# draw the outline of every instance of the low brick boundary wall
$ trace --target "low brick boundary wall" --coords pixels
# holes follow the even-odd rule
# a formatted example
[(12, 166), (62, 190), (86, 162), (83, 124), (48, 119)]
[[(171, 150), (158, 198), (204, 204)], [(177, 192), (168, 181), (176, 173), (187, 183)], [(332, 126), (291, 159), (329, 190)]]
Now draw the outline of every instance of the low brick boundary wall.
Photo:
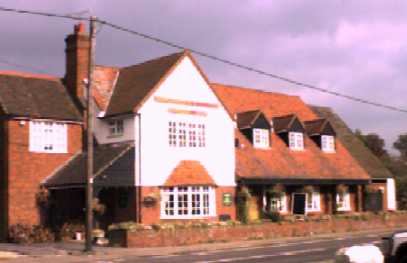
[(263, 239), (269, 239), (285, 237), (303, 237), (317, 234), (340, 233), (376, 229), (389, 229), (407, 226), (407, 213), (395, 214), (371, 215), (366, 218), (360, 217), (334, 218), (327, 220), (319, 220), (288, 222), (272, 223), (271, 222), (256, 224), (225, 226), (197, 227), (192, 226), (187, 228), (178, 228), (154, 230), (140, 230), (133, 232), (122, 230), (116, 230), (111, 232), (109, 237), (113, 243), (126, 247), (148, 247), (171, 246), (178, 246), (202, 243), (224, 242), (235, 241)]

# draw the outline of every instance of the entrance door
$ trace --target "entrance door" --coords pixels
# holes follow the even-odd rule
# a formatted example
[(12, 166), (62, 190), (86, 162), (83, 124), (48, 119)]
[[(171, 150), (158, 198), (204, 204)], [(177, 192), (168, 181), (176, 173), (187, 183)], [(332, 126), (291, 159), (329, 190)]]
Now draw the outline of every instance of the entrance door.
[(296, 193), (294, 194), (293, 195), (293, 214), (305, 214), (305, 209), (306, 195), (301, 193)]

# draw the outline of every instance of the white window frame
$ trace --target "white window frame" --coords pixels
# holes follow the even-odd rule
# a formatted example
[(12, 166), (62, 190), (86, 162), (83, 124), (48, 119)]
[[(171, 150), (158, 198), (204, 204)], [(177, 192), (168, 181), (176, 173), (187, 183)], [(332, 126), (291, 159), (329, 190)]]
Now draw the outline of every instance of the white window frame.
[(300, 132), (289, 132), (288, 136), (289, 144), (289, 148), (292, 150), (300, 151), (304, 150), (304, 134)]
[(169, 147), (174, 148), (206, 148), (206, 126), (203, 122), (199, 122), (181, 121), (170, 120), (168, 123), (168, 143)]
[(122, 136), (124, 133), (124, 120), (122, 119), (113, 119), (115, 120), (110, 120), (108, 121), (109, 129), (109, 135), (112, 136)]
[(52, 121), (38, 120), (33, 120), (29, 122), (29, 152), (46, 153), (68, 153), (68, 135), (67, 126), (65, 123)]
[(321, 135), (321, 148), (323, 152), (330, 153), (334, 153), (335, 151), (335, 137), (331, 135)]
[[(319, 190), (314, 190), (311, 194), (307, 193), (306, 195), (306, 199), (305, 208), (306, 213), (311, 212), (320, 212), (321, 210), (321, 201), (320, 194)], [(307, 206), (309, 205), (310, 197), (311, 195), (311, 207)]]
[[(173, 187), (166, 187), (161, 190), (160, 219), (198, 219), (216, 216), (216, 197), (215, 188), (208, 186), (177, 186)], [(172, 195), (173, 205), (172, 207), (168, 207)], [(187, 201), (183, 204), (181, 200), (186, 196)], [(192, 201), (196, 198), (199, 198), (199, 203)], [(171, 210), (174, 212), (171, 214)]]
[[(350, 193), (349, 190), (347, 190), (340, 194), (341, 193), (337, 193), (336, 196), (336, 210), (339, 211), (350, 211), (351, 209), (350, 197)], [(343, 195), (343, 200), (341, 203), (340, 199), (340, 195)]]
[(267, 129), (254, 128), (253, 131), (253, 143), (254, 147), (258, 148), (262, 148), (264, 149), (269, 148), (269, 130)]
[[(266, 212), (278, 212), (283, 213), (287, 212), (287, 197), (285, 192), (280, 195), (282, 196), (276, 197), (270, 197), (268, 201), (267, 199), (267, 195), (265, 193), (263, 196), (263, 210)], [(267, 202), (273, 203), (273, 200), (277, 203), (278, 209), (273, 209), (272, 203), (271, 205), (270, 203), (269, 210), (271, 211), (266, 211)]]

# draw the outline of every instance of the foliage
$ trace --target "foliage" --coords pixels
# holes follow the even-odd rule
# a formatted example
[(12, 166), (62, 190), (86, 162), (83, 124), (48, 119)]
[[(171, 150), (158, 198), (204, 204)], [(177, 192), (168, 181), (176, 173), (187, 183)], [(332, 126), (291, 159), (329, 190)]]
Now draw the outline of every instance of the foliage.
[(355, 132), (355, 135), (364, 143), (366, 147), (370, 149), (374, 155), (380, 158), (387, 156), (388, 156), (388, 152), (384, 149), (385, 145), (384, 141), (378, 134), (374, 133), (370, 133), (366, 135), (362, 134), (362, 133), (358, 128)]
[(47, 242), (53, 242), (55, 239), (55, 237), (51, 230), (42, 226), (36, 225), (17, 224), (10, 226), (9, 231), (9, 241), (13, 243), (24, 244), (38, 243)]
[(93, 198), (92, 203), (92, 208), (94, 212), (98, 215), (103, 215), (106, 211), (106, 206), (103, 204), (99, 202), (101, 201), (97, 198)]
[(399, 135), (397, 140), (394, 142), (393, 147), (399, 151), (401, 156), (402, 160), (407, 161), (407, 133), (405, 133)]
[(304, 186), (302, 190), (303, 190), (304, 193), (306, 193), (310, 194), (314, 192), (314, 187), (311, 185), (308, 185)]
[(275, 184), (266, 190), (266, 193), (272, 197), (274, 197), (278, 198), (283, 196), (284, 192), (284, 186), (281, 184)]
[(347, 192), (348, 190), (348, 186), (347, 186), (343, 184), (338, 184), (336, 187), (336, 192), (339, 194), (343, 194)]
[(240, 221), (245, 224), (247, 224), (249, 220), (249, 206), (248, 202), (251, 195), (249, 190), (246, 186), (242, 186), (239, 191), (237, 197), (238, 197), (237, 204), (237, 213), (239, 221)]
[(68, 222), (70, 223), (67, 222), (63, 224), (58, 231), (59, 240), (60, 239), (64, 240), (68, 239), (72, 239), (75, 235), (76, 232), (80, 232), (84, 233), (85, 231), (85, 227), (82, 223)]
[(50, 195), (48, 190), (44, 187), (40, 187), (39, 191), (36, 194), (36, 202), (39, 207), (47, 207), (49, 205), (50, 199)]
[(279, 212), (275, 211), (270, 211), (272, 212), (268, 212), (264, 214), (266, 218), (270, 219), (273, 222), (279, 222), (283, 220), (283, 218)]

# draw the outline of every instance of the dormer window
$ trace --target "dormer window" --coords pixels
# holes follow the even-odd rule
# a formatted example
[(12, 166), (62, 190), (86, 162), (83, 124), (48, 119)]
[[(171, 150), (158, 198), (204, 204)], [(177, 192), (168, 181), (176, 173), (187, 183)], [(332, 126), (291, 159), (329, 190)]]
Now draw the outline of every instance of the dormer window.
[(320, 148), (323, 152), (328, 153), (335, 153), (335, 136), (336, 134), (332, 126), (328, 120), (324, 119), (317, 119), (315, 120), (305, 121), (306, 132), (310, 137)]
[(268, 148), (269, 146), (269, 131), (268, 129), (264, 129), (254, 128), (253, 131), (253, 143), (254, 147), (259, 148)]
[(262, 112), (258, 110), (251, 111), (243, 112), (237, 114), (236, 119), (237, 117), (237, 125), (240, 131), (248, 140), (252, 142), (252, 143), (255, 148), (268, 149), (270, 146), (270, 133), (271, 127), (270, 122)]
[(111, 136), (119, 136), (123, 135), (124, 129), (124, 125), (123, 120), (112, 120), (108, 122), (109, 126), (109, 131)]
[(331, 135), (322, 135), (321, 138), (321, 147), (322, 151), (330, 153), (335, 152), (335, 137)]
[(304, 148), (304, 142), (303, 133), (299, 132), (289, 132), (289, 146), (291, 150), (303, 150)]

